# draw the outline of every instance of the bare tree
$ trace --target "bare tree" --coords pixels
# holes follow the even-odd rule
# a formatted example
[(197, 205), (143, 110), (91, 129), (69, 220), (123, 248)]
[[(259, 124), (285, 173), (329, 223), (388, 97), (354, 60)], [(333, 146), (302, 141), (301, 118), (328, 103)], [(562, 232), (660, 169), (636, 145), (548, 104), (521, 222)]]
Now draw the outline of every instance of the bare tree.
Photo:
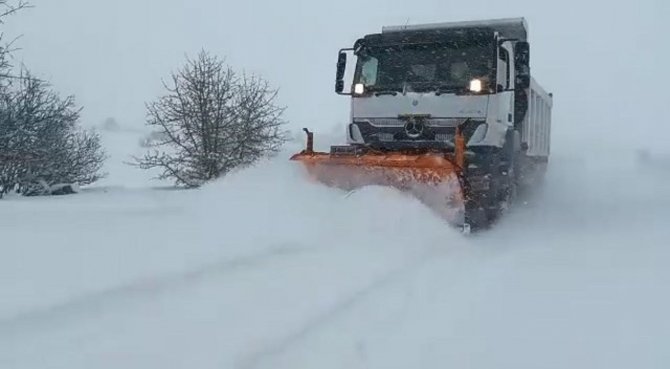
[[(8, 59), (12, 51), (13, 41), (9, 42), (5, 44), (4, 39), (4, 34), (0, 33), (0, 57), (0, 87), (7, 87), (8, 81), (12, 78), (10, 71), (11, 66)], [(4, 24), (4, 20), (9, 16), (14, 14), (22, 9), (30, 7), (29, 3), (24, 0), (0, 0), (0, 25)]]
[[(0, 130), (4, 131), (0, 133), (0, 199), (5, 192), (5, 188), (10, 178), (14, 178), (19, 169), (13, 164), (17, 153), (9, 152), (5, 144), (7, 140), (7, 134), (6, 123), (11, 114), (8, 108), (13, 104), (13, 96), (9, 91), (9, 87), (13, 80), (11, 73), (11, 67), (9, 60), (12, 49), (12, 42), (5, 43), (4, 32), (0, 32)], [(7, 17), (28, 6), (26, 2), (22, 0), (16, 1), (4, 0), (0, 0), (0, 26), (4, 24)]]
[[(9, 61), (12, 50), (12, 43), (5, 44), (0, 34), (0, 119), (0, 197), (10, 191), (17, 191), (25, 195), (32, 195), (62, 193), (65, 186), (90, 184), (102, 177), (100, 172), (105, 156), (102, 150), (99, 137), (95, 134), (84, 130), (78, 126), (80, 110), (76, 108), (73, 97), (61, 98), (51, 90), (47, 83), (34, 77), (22, 67), (16, 75)], [(0, 26), (6, 17), (30, 5), (24, 0), (0, 0)]]
[(96, 181), (102, 177), (100, 171), (105, 158), (98, 135), (79, 128), (80, 110), (75, 107), (74, 97), (61, 98), (49, 88), (48, 83), (32, 77), (28, 72), (22, 72), (16, 86), (9, 92), (3, 94), (0, 103), (0, 194), (15, 190), (25, 195), (51, 194), (57, 188), (67, 185), (86, 185)]
[(24, 0), (18, 0), (14, 1), (10, 0), (0, 0), (0, 24), (4, 22), (1, 21), (7, 16), (13, 14), (21, 9), (26, 8), (30, 6), (28, 2)]
[(143, 169), (158, 168), (162, 170), (158, 178), (174, 180), (178, 186), (197, 187), (212, 179), (219, 178), (235, 168), (249, 165), (261, 158), (276, 153), (288, 137), (280, 128), (286, 122), (281, 118), (285, 108), (275, 105), (277, 90), (271, 88), (268, 82), (257, 76), (239, 75), (218, 58), (202, 51), (195, 60), (187, 59), (186, 65), (171, 76), (171, 85), (164, 84), (168, 94), (147, 105), (148, 115), (147, 124), (158, 129), (162, 138), (150, 144), (150, 150), (141, 158), (135, 158), (135, 164)]

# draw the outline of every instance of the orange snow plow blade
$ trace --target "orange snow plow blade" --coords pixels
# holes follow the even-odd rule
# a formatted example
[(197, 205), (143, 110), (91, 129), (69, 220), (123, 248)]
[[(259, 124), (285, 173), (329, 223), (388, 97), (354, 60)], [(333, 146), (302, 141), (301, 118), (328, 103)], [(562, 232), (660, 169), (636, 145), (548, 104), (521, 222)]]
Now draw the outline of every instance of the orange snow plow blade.
[(307, 149), (291, 157), (291, 160), (302, 162), (310, 177), (323, 184), (348, 191), (367, 186), (388, 186), (411, 194), (452, 224), (461, 226), (464, 216), (464, 196), (461, 175), (463, 148), (450, 156), (442, 153), (412, 153), (367, 151), (363, 153), (336, 152), (326, 153), (313, 151), (313, 134), (305, 129), (308, 136)]

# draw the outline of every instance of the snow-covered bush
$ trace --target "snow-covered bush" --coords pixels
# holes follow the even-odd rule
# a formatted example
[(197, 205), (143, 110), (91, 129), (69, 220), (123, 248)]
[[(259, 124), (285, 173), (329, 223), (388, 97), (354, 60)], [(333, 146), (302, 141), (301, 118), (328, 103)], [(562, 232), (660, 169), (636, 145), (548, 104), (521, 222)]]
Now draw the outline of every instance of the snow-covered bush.
[(169, 140), (169, 135), (164, 132), (158, 131), (153, 131), (141, 137), (139, 142), (139, 146), (143, 148), (151, 148), (155, 143), (160, 142), (165, 140)]
[(98, 135), (83, 129), (78, 125), (80, 116), (73, 97), (61, 98), (51, 90), (47, 83), (33, 77), (28, 72), (22, 72), (0, 96), (0, 195), (13, 190), (25, 195), (37, 195), (62, 193), (63, 186), (69, 184), (71, 188), (92, 183), (101, 178), (100, 170), (105, 158)]
[[(34, 77), (22, 68), (17, 74), (9, 63), (12, 45), (4, 44), (0, 30), (0, 197), (11, 190), (26, 195), (55, 194), (64, 194), (76, 192), (79, 185), (89, 184), (101, 178), (100, 170), (105, 157), (101, 147), (99, 137), (94, 133), (86, 131), (78, 126), (79, 110), (75, 105), (73, 97), (63, 99), (50, 89), (47, 83)], [(0, 0), (0, 26), (5, 17), (29, 6), (25, 0)]]
[(121, 128), (116, 119), (112, 117), (107, 117), (102, 124), (101, 128), (106, 131), (111, 132), (117, 132), (121, 130)]
[(277, 90), (272, 89), (268, 82), (256, 76), (239, 75), (216, 57), (202, 51), (195, 60), (188, 60), (185, 66), (171, 76), (171, 86), (165, 85), (168, 94), (147, 105), (148, 113), (147, 124), (161, 133), (159, 139), (146, 142), (150, 149), (142, 158), (135, 158), (135, 164), (143, 169), (158, 168), (162, 170), (159, 179), (173, 179), (178, 186), (197, 187), (210, 180), (218, 178), (235, 168), (252, 164), (262, 157), (276, 153), (288, 137), (281, 127), (284, 123), (282, 116), (284, 109), (275, 105)]

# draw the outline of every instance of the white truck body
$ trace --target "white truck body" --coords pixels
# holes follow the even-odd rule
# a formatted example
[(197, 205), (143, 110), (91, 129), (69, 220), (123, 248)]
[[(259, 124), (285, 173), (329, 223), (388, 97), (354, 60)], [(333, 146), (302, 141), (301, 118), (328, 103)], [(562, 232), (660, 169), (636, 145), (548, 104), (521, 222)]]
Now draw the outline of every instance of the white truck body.
[[(403, 127), (407, 122), (397, 117), (409, 115), (424, 115), (429, 117), (424, 123), (429, 127), (457, 126), (467, 119), (479, 121), (483, 124), (468, 138), (467, 147), (504, 147), (509, 129), (515, 129), (519, 132), (521, 145), (524, 149), (526, 156), (544, 160), (550, 155), (550, 142), (552, 95), (546, 92), (532, 76), (527, 95), (515, 94), (515, 42), (527, 40), (527, 24), (523, 18), (507, 19), (383, 27), (381, 37), (392, 36), (419, 31), (449, 30), (485, 27), (494, 30), (496, 39), (500, 41), (499, 47), (507, 51), (507, 63), (496, 57), (496, 83), (501, 90), (481, 95), (472, 95), (453, 93), (445, 93), (437, 94), (433, 91), (418, 91), (406, 90), (392, 95), (388, 94), (358, 96), (352, 93), (351, 102), (351, 125), (347, 131), (347, 141), (351, 144), (365, 144), (360, 124), (365, 123), (374, 128)], [(515, 117), (515, 103), (527, 97), (527, 109), (524, 117)], [(389, 134), (379, 133), (381, 140), (390, 139)], [(445, 141), (453, 138), (446, 134), (439, 137)]]
[[(524, 18), (384, 27), (381, 32), (364, 35), (350, 47), (339, 50), (335, 79), (335, 93), (351, 96), (350, 119), (346, 128), (347, 145), (332, 145), (329, 153), (313, 151), (313, 133), (307, 129), (306, 149), (293, 156), (292, 160), (303, 161), (313, 177), (323, 183), (347, 190), (373, 185), (391, 186), (411, 193), (446, 219), (466, 232), (489, 228), (515, 203), (521, 193), (541, 182), (547, 167), (550, 147), (552, 96), (539, 85), (530, 73), (530, 45), (527, 40), (527, 25)], [(356, 57), (354, 74), (345, 78), (349, 55)], [(345, 88), (345, 80), (350, 81), (352, 86)]]
[(523, 130), (522, 141), (528, 145), (528, 150), (525, 154), (530, 157), (548, 157), (550, 154), (551, 142), (550, 138), (551, 130), (551, 116), (553, 104), (552, 95), (548, 93), (532, 78), (531, 80), (528, 112), (523, 122)]

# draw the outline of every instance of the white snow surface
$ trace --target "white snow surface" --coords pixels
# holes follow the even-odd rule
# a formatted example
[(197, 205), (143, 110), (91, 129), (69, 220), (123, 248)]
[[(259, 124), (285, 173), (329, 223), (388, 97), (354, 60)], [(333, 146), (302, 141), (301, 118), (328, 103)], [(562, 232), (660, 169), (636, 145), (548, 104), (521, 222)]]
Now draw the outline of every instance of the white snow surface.
[(670, 248), (668, 172), (638, 168), (634, 154), (614, 156), (615, 148), (592, 147), (587, 156), (569, 147), (554, 155), (544, 188), (489, 232), (467, 237), (446, 226), (418, 201), (388, 188), (367, 188), (350, 195), (306, 181), (301, 168), (287, 160), (292, 146), (282, 155), (231, 175), (200, 190), (174, 191), (158, 182), (147, 182), (146, 173), (121, 165), (138, 142), (139, 132), (103, 132), (112, 152), (106, 180), (73, 196), (41, 198), (4, 198), (0, 203), (0, 368), (442, 368), (664, 368), (670, 366), (669, 269)]

